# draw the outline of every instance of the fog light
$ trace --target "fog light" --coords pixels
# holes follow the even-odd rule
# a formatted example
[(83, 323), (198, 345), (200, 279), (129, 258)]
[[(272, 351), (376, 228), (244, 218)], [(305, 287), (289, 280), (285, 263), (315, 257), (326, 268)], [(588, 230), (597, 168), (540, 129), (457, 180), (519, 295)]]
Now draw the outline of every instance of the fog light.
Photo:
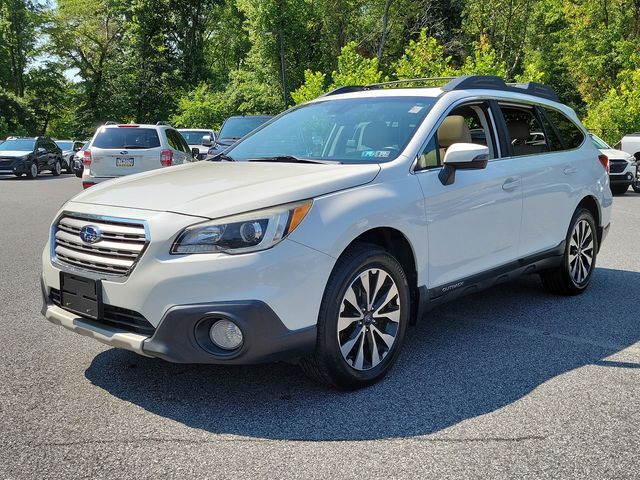
[(217, 321), (211, 328), (209, 334), (210, 338), (216, 346), (226, 350), (233, 350), (238, 348), (242, 344), (243, 336), (239, 327), (231, 321), (224, 319)]
[(626, 179), (632, 180), (633, 178), (633, 174), (629, 172), (628, 172), (626, 176), (628, 178)]

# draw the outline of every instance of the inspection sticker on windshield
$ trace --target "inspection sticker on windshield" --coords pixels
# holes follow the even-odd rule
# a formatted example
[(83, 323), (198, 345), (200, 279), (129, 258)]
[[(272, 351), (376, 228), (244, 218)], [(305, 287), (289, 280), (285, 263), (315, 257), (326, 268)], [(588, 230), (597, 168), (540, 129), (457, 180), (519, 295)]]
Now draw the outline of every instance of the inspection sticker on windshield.
[(408, 113), (415, 114), (420, 112), (423, 108), (423, 106), (421, 106), (415, 105), (417, 106), (413, 106), (408, 112)]
[(372, 150), (367, 150), (369, 151), (364, 151), (361, 153), (361, 157), (366, 158), (385, 158), (389, 157), (390, 152), (389, 151), (381, 150), (376, 151)]

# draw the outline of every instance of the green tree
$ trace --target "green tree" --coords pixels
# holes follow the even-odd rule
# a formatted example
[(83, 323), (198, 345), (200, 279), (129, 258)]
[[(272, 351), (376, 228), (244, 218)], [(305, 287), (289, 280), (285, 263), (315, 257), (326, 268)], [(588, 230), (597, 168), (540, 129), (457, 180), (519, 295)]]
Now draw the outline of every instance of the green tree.
[(310, 70), (305, 70), (305, 82), (295, 91), (291, 95), (295, 103), (298, 104), (315, 99), (325, 93), (326, 75), (320, 72), (313, 72)]

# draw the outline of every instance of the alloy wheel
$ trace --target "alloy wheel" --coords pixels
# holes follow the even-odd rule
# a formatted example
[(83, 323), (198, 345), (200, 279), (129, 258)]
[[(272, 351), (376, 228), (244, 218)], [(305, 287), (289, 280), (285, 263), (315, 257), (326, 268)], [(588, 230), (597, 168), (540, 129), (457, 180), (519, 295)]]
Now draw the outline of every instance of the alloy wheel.
[(31, 177), (33, 178), (37, 177), (38, 173), (38, 168), (36, 164), (34, 163), (32, 163), (30, 169)]
[(576, 224), (572, 233), (569, 246), (569, 268), (571, 277), (577, 285), (582, 284), (588, 277), (591, 271), (593, 265), (594, 249), (594, 239), (592, 227), (589, 222), (583, 219)]
[(391, 350), (395, 342), (399, 331), (401, 311), (398, 288), (392, 277), (381, 268), (369, 268), (355, 277), (347, 289), (341, 302), (337, 328), (337, 332), (340, 349), (343, 359), (353, 368), (360, 371), (372, 369), (381, 363)]

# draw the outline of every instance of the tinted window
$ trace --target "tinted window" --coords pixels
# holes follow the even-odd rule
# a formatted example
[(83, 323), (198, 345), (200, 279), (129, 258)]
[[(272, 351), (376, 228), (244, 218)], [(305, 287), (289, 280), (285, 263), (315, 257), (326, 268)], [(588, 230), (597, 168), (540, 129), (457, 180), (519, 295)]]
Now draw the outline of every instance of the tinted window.
[(56, 141), (55, 143), (63, 150), (72, 150), (73, 146), (73, 142), (69, 141)]
[(210, 132), (189, 130), (183, 131), (185, 130), (177, 132), (186, 140), (187, 144), (194, 145), (200, 145), (204, 136), (211, 136), (213, 141), (213, 136)]
[(0, 151), (9, 151), (13, 150), (18, 151), (30, 151), (30, 152), (34, 150), (35, 141), (32, 139), (10, 139), (0, 144)]
[(129, 149), (142, 149), (155, 148), (160, 146), (160, 141), (157, 133), (155, 129), (147, 128), (132, 128), (126, 127), (108, 128), (102, 127), (98, 131), (94, 140), (92, 146), (97, 148), (112, 149), (124, 148)]
[(436, 137), (434, 134), (431, 138), (423, 150), (418, 158), (416, 170), (420, 170), (437, 167), (440, 165), (437, 143), (436, 142)]
[(545, 107), (545, 110), (549, 118), (559, 133), (564, 147), (564, 149), (572, 149), (577, 148), (584, 142), (584, 133), (580, 128), (562, 113), (553, 109)]
[(180, 150), (179, 148), (172, 130), (165, 130), (166, 138), (167, 136), (167, 141), (170, 147), (171, 148), (175, 150)]
[(219, 139), (239, 139), (257, 128), (272, 117), (260, 117), (252, 116), (250, 117), (231, 117), (225, 121), (220, 132)]
[(500, 105), (501, 110), (506, 124), (509, 137), (509, 142), (512, 147), (513, 155), (517, 156), (537, 154), (543, 153), (549, 151), (546, 141), (544, 130), (533, 108), (524, 106), (518, 107)]
[(405, 147), (435, 102), (434, 98), (420, 97), (379, 97), (375, 98), (358, 98), (322, 101), (297, 107), (235, 145), (226, 153), (238, 160), (245, 160), (283, 156), (293, 156), (305, 159), (327, 160), (348, 163), (379, 163), (395, 159)]

